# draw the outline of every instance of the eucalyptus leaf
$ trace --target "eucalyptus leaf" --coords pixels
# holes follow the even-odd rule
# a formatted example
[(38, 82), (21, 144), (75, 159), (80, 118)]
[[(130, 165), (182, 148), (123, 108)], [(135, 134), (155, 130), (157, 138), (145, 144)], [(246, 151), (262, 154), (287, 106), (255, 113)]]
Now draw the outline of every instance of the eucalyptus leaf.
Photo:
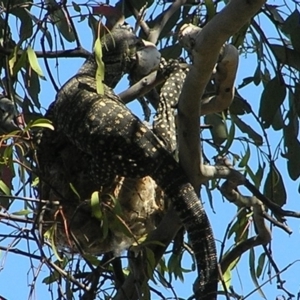
[(258, 263), (256, 271), (256, 275), (258, 279), (261, 275), (265, 264), (266, 253), (264, 252), (259, 256)]
[(253, 140), (257, 146), (261, 146), (263, 143), (263, 139), (261, 135), (256, 132), (253, 128), (244, 122), (237, 116), (231, 115), (231, 117), (233, 121), (236, 125), (242, 132), (247, 134), (249, 138)]
[(266, 128), (270, 127), (274, 119), (275, 115), (277, 111), (280, 107), (284, 100), (286, 96), (286, 87), (283, 78), (278, 78), (280, 77), (276, 76), (266, 84), (264, 91), (262, 93), (260, 102), (259, 113), (259, 117), (262, 119), (263, 125)]
[(270, 44), (270, 47), (279, 62), (280, 62), (296, 69), (299, 71), (300, 71), (300, 57), (299, 52), (293, 49), (290, 49), (285, 46), (280, 45)]
[(54, 125), (53, 127), (52, 121), (49, 120), (44, 118), (40, 118), (36, 120), (34, 120), (30, 126), (31, 128), (34, 127), (38, 127), (47, 128), (51, 130), (54, 130)]
[(104, 86), (103, 82), (104, 80), (105, 68), (104, 64), (102, 60), (102, 47), (101, 42), (99, 38), (97, 38), (95, 42), (94, 49), (95, 56), (97, 64), (96, 77), (96, 83), (97, 93), (101, 95), (105, 94), (104, 93)]
[(164, 47), (164, 48), (160, 50), (161, 56), (168, 60), (168, 59), (172, 58), (174, 59), (178, 58), (181, 54), (182, 50), (182, 46), (178, 43), (175, 44), (170, 46)]
[(56, 26), (58, 30), (61, 34), (68, 42), (72, 42), (75, 41), (75, 35), (73, 31), (73, 28), (70, 26), (71, 22), (67, 19), (67, 15), (64, 11), (62, 7), (63, 6), (58, 5), (55, 0), (46, 0), (47, 7), (49, 12), (51, 12), (50, 14), (50, 18), (54, 26), (55, 25)]
[(99, 192), (94, 192), (91, 197), (91, 202), (92, 216), (99, 220), (101, 220), (103, 215), (102, 211), (100, 207), (100, 203)]
[(33, 49), (29, 46), (28, 45), (27, 52), (28, 60), (31, 67), (41, 78), (45, 80), (45, 78), (43, 74), (42, 70), (39, 64), (36, 54)]
[(286, 202), (287, 196), (283, 179), (281, 174), (275, 165), (275, 163), (271, 163), (269, 172), (268, 172), (264, 187), (264, 195), (268, 198), (272, 200), (272, 201), (280, 206), (282, 206), (287, 203)]
[(38, 74), (31, 68), (30, 68), (28, 64), (27, 65), (26, 72), (23, 76), (24, 84), (28, 93), (32, 100), (35, 107), (39, 109), (41, 108), (41, 105), (39, 99), (39, 94), (41, 90), (39, 78)]
[(281, 30), (290, 37), (293, 48), (300, 53), (300, 33), (299, 35), (300, 29), (300, 14), (298, 10), (296, 8), (293, 13), (289, 15), (287, 19), (285, 20)]
[(228, 137), (226, 125), (224, 123), (223, 119), (217, 114), (208, 114), (210, 115), (206, 115), (204, 119), (205, 123), (212, 126), (210, 129), (213, 141), (217, 146), (219, 146), (224, 143), (227, 139)]
[(253, 248), (250, 249), (249, 258), (249, 264), (251, 277), (254, 284), (262, 298), (267, 299), (262, 290), (259, 283), (258, 282), (256, 275), (255, 268), (255, 253)]
[(0, 188), (3, 193), (7, 196), (11, 195), (11, 191), (9, 187), (5, 184), (3, 180), (0, 180)]

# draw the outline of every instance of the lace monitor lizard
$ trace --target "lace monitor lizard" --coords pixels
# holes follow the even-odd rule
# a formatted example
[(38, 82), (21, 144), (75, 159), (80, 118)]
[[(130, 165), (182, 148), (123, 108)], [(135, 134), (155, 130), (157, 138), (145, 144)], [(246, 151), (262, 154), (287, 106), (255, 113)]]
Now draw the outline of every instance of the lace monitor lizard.
[[(77, 74), (66, 83), (57, 94), (56, 99), (52, 105), (47, 116), (52, 120), (55, 127), (54, 134), (49, 134), (53, 139), (49, 142), (49, 135), (43, 136), (38, 153), (42, 177), (53, 162), (58, 165), (56, 169), (64, 169), (65, 157), (60, 160), (52, 158), (62, 150), (64, 155), (69, 157), (75, 165), (73, 170), (63, 170), (61, 176), (63, 177), (68, 173), (75, 171), (83, 174), (81, 179), (88, 187), (86, 191), (81, 191), (83, 198), (91, 195), (84, 194), (92, 189), (97, 190), (102, 186), (109, 186), (116, 176), (138, 178), (150, 175), (163, 190), (172, 203), (188, 232), (196, 258), (199, 276), (194, 288), (197, 299), (215, 299), (217, 286), (216, 263), (216, 253), (213, 235), (207, 216), (185, 173), (156, 135), (134, 116), (109, 87), (105, 86), (104, 95), (97, 95), (95, 77), (97, 65), (94, 57), (90, 57), (84, 64)], [(109, 49), (107, 59), (105, 63), (107, 70), (106, 82), (113, 87), (121, 77), (126, 69), (131, 66), (126, 58), (130, 55), (130, 51), (124, 57), (124, 50), (130, 50), (130, 45), (137, 45), (137, 40), (132, 37), (125, 39), (126, 47), (120, 47), (115, 34), (112, 48), (107, 44), (105, 48)], [(85, 167), (80, 170), (75, 169), (77, 164)], [(163, 129), (165, 125), (161, 123), (157, 128)], [(58, 189), (58, 193), (65, 193)]]
[[(52, 120), (58, 134), (64, 135), (67, 141), (82, 152), (82, 154), (89, 158), (89, 164), (90, 180), (99, 187), (109, 184), (116, 175), (134, 178), (150, 175), (163, 190), (171, 201), (174, 208), (178, 213), (189, 235), (196, 258), (199, 275), (199, 285), (194, 290), (199, 291), (199, 299), (214, 299), (215, 295), (208, 295), (216, 292), (216, 250), (212, 230), (205, 212), (195, 192), (183, 170), (157, 138), (138, 118), (134, 116), (109, 87), (105, 86), (104, 96), (97, 94), (96, 89), (95, 75), (97, 66), (96, 61), (91, 58), (79, 71), (79, 72), (66, 83), (57, 94), (56, 99), (52, 107)], [(119, 60), (115, 56), (113, 60)]]

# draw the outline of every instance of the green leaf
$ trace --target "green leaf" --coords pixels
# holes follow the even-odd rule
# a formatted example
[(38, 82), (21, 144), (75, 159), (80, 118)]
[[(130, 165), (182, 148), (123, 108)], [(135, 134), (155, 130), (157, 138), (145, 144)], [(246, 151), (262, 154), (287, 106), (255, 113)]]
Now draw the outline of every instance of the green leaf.
[(277, 111), (280, 107), (284, 100), (286, 95), (286, 87), (283, 78), (278, 78), (280, 77), (276, 76), (269, 81), (266, 85), (261, 97), (260, 103), (259, 114), (262, 120), (264, 127), (267, 128), (272, 124), (274, 118)]
[(238, 94), (238, 93), (236, 90), (234, 98), (229, 108), (231, 114), (236, 115), (242, 115), (250, 113), (252, 110), (250, 104)]
[(281, 12), (278, 11), (282, 11), (281, 10), (280, 6), (276, 5), (272, 5), (265, 3), (265, 7), (267, 8), (268, 12), (270, 12), (274, 20), (276, 21), (280, 24), (282, 24), (284, 21), (281, 15)]
[(80, 13), (81, 11), (81, 9), (79, 5), (73, 1), (72, 0), (72, 4), (75, 11)]
[(39, 177), (35, 177), (32, 182), (31, 185), (31, 186), (35, 188), (38, 187), (39, 183)]
[(15, 212), (11, 213), (14, 215), (21, 216), (26, 216), (33, 213), (33, 211), (25, 209)]
[(99, 38), (97, 38), (95, 42), (94, 49), (95, 56), (97, 64), (96, 77), (96, 82), (97, 92), (98, 94), (103, 95), (104, 93), (104, 86), (103, 82), (104, 80), (105, 68), (104, 64), (102, 60), (102, 47), (101, 42)]
[(156, 266), (155, 256), (153, 251), (150, 248), (146, 247), (145, 246), (146, 258), (146, 273), (148, 278), (155, 282), (154, 275), (153, 277), (154, 270)]
[(253, 248), (251, 248), (249, 254), (249, 260), (250, 272), (252, 280), (260, 295), (265, 299), (267, 299), (264, 294), (262, 290), (259, 286), (259, 284), (256, 277), (255, 270), (255, 266), (254, 268), (255, 262), (255, 253)]
[[(50, 284), (60, 279), (61, 278), (61, 274), (57, 271), (53, 271), (50, 276), (44, 278), (42, 282), (46, 284)], [(53, 263), (59, 267), (59, 268), (64, 269), (66, 266), (69, 260), (64, 257), (65, 258), (61, 261), (56, 261)]]
[(299, 178), (300, 174), (300, 164), (299, 157), (300, 149), (300, 145), (299, 141), (295, 141), (294, 145), (292, 146), (290, 146), (288, 154), (287, 166), (288, 172), (292, 180), (296, 180)]
[(113, 221), (110, 221), (109, 226), (110, 229), (114, 232), (121, 232), (128, 237), (131, 238), (134, 236), (130, 229), (125, 222), (120, 216), (116, 215)]
[[(28, 13), (30, 10), (32, 6), (33, 1), (31, 0), (14, 0), (9, 12), (14, 15), (20, 20), (21, 24), (19, 32), (20, 40), (21, 41), (23, 41), (28, 38), (32, 36), (33, 30), (33, 26), (32, 21)], [(9, 0), (4, 0), (4, 6), (7, 7), (8, 1), (11, 2), (13, 1)]]
[(41, 78), (45, 80), (45, 78), (43, 74), (42, 70), (38, 62), (38, 60), (36, 54), (33, 49), (29, 46), (28, 46), (27, 50), (27, 54), (29, 62), (29, 63), (31, 67)]
[(300, 174), (300, 162), (299, 158), (300, 148), (300, 143), (297, 138), (295, 138), (292, 131), (286, 129), (286, 126), (284, 132), (285, 132), (284, 139), (285, 137), (285, 141), (290, 139), (290, 143), (285, 142), (285, 143), (287, 147), (287, 151), (285, 155), (284, 156), (287, 160), (287, 166), (288, 172), (292, 180), (296, 180), (299, 178)]
[(60, 274), (56, 271), (55, 271), (49, 276), (45, 277), (42, 281), (42, 283), (49, 285), (50, 284), (56, 281), (60, 278)]
[(280, 206), (282, 206), (287, 203), (286, 202), (287, 195), (281, 174), (276, 167), (274, 163), (271, 163), (269, 172), (266, 179), (264, 187), (264, 195)]
[(54, 126), (52, 125), (52, 121), (49, 120), (45, 118), (42, 118), (38, 119), (32, 122), (29, 126), (31, 128), (36, 127), (47, 128), (51, 130), (54, 130)]
[(236, 244), (237, 244), (246, 239), (247, 239), (249, 230), (249, 226), (247, 226), (248, 222), (248, 218), (245, 209), (238, 214), (236, 222), (233, 224), (228, 233), (228, 240), (231, 236), (231, 235), (235, 233), (234, 240)]
[(247, 165), (245, 167), (246, 172), (245, 177), (247, 173), (251, 179), (251, 180), (255, 182), (256, 173), (255, 175), (251, 168)]
[(80, 195), (79, 194), (76, 189), (72, 183), (69, 183), (69, 185), (74, 194), (79, 198), (77, 199), (81, 199)]
[(37, 73), (31, 68), (30, 68), (28, 64), (27, 65), (26, 72), (23, 76), (26, 89), (32, 100), (35, 106), (39, 109), (41, 108), (41, 105), (39, 101), (40, 85), (39, 77)]
[(253, 127), (252, 127), (248, 125), (244, 122), (237, 116), (231, 115), (231, 117), (233, 121), (236, 125), (242, 132), (247, 134), (249, 138), (253, 140), (257, 146), (261, 146), (263, 143), (263, 137), (253, 130)]
[(283, 128), (284, 124), (284, 123), (283, 119), (282, 114), (280, 107), (276, 112), (273, 119), (272, 126), (275, 131), (281, 130)]
[(226, 290), (229, 290), (231, 285), (231, 272), (230, 268), (226, 268), (228, 269), (224, 272), (226, 273), (223, 273), (223, 280), (225, 284), (226, 288)]
[(261, 185), (262, 179), (264, 174), (265, 164), (263, 166), (259, 165), (258, 169), (255, 175), (252, 179), (254, 183), (256, 188), (259, 189), (260, 185)]
[(250, 23), (251, 22), (247, 22), (238, 32), (233, 35), (232, 40), (232, 44), (237, 48), (243, 44), (245, 39), (246, 34), (248, 30)]
[(172, 59), (177, 59), (181, 54), (182, 50), (182, 46), (178, 43), (175, 44), (170, 46), (165, 47), (160, 50), (161, 56), (168, 60), (169, 59), (174, 58)]
[(66, 14), (61, 6), (57, 4), (55, 0), (46, 0), (46, 4), (48, 5), (48, 11), (52, 13), (50, 13), (50, 18), (52, 22), (58, 29), (61, 34), (67, 41), (71, 42), (75, 41), (75, 35), (71, 26), (70, 27), (70, 22), (67, 18), (67, 14)]
[(284, 131), (284, 144), (287, 150), (287, 152), (283, 155), (287, 160), (287, 166), (288, 172), (292, 180), (296, 180), (299, 178), (300, 174), (300, 162), (299, 158), (300, 148), (300, 143), (298, 139), (299, 128), (297, 115), (294, 110), (294, 109), (291, 108), (287, 115), (287, 118), (289, 122), (284, 128), (283, 133)]
[[(295, 109), (298, 116), (299, 118), (300, 116), (300, 100), (299, 102), (300, 96), (300, 84), (298, 83), (296, 83), (295, 86), (295, 91), (293, 95), (294, 96), (289, 96), (292, 97), (293, 103), (295, 105)], [(291, 90), (290, 93), (291, 94), (292, 94)]]
[(248, 85), (254, 81), (254, 77), (252, 76), (247, 77), (243, 78), (243, 82), (238, 86), (238, 89), (240, 89)]
[[(21, 56), (17, 56), (17, 57), (16, 62), (13, 66), (11, 74), (12, 74), (12, 77), (16, 77), (18, 72), (23, 68), (26, 66), (27, 59), (27, 55), (25, 51), (22, 51), (22, 52)], [(15, 47), (15, 51), (14, 51), (16, 54), (17, 55), (17, 51), (19, 50), (19, 47)]]
[(44, 27), (40, 26), (40, 20), (32, 14), (29, 11), (28, 13), (29, 15), (34, 22), (37, 26), (38, 30), (39, 28), (45, 36), (47, 40), (50, 50), (52, 51), (53, 47), (53, 43), (51, 34), (48, 29), (47, 31)]
[(261, 80), (261, 72), (260, 65), (258, 65), (254, 74), (253, 81), (256, 86), (258, 86), (260, 84)]
[(270, 44), (270, 47), (279, 62), (280, 62), (296, 69), (299, 71), (300, 71), (300, 56), (298, 51), (291, 49), (281, 45)]
[(212, 137), (214, 143), (218, 146), (219, 146), (226, 141), (228, 137), (226, 125), (224, 123), (223, 119), (217, 114), (208, 114), (210, 115), (206, 115), (204, 119), (205, 123), (212, 126), (212, 128), (210, 128), (210, 130)]
[(284, 22), (284, 23), (282, 27), (282, 31), (289, 36), (290, 36), (291, 42), (293, 46), (293, 47), (296, 51), (300, 52), (300, 34), (299, 36), (300, 28), (300, 15), (298, 10), (296, 9)]
[(245, 155), (243, 156), (239, 164), (239, 167), (242, 168), (246, 166), (248, 162), (250, 157), (250, 153), (251, 153), (249, 145), (248, 144), (247, 149)]
[(142, 294), (140, 299), (143, 300), (149, 300), (151, 299), (151, 295), (149, 286), (147, 282), (148, 281), (144, 281), (141, 287)]
[(56, 223), (50, 227), (44, 234), (44, 238), (50, 241), (51, 247), (54, 254), (59, 261), (63, 261), (63, 258), (60, 257), (57, 251), (55, 240), (56, 226), (57, 226)]
[(103, 215), (101, 210), (100, 205), (99, 192), (93, 192), (92, 196), (91, 197), (91, 202), (92, 216), (99, 220), (101, 220)]
[(2, 181), (4, 180), (0, 180), (0, 188), (3, 193), (7, 196), (10, 196), (11, 195), (11, 191), (9, 187)]
[(88, 20), (88, 24), (91, 29), (93, 36), (93, 41), (97, 41), (96, 40), (98, 37), (97, 28), (98, 30), (98, 22), (96, 18), (91, 14), (89, 14)]
[(168, 262), (168, 266), (169, 274), (173, 273), (176, 280), (177, 279), (179, 278), (183, 283), (184, 278), (183, 275), (183, 270), (181, 266), (182, 257), (182, 253), (178, 254), (175, 254), (173, 253), (170, 258)]
[(82, 257), (88, 261), (90, 263), (95, 266), (99, 266), (101, 263), (100, 259), (99, 261), (98, 258), (96, 256), (85, 253), (85, 254), (82, 255)]
[(219, 155), (223, 155), (227, 153), (227, 152), (231, 146), (234, 140), (235, 136), (235, 125), (233, 121), (232, 120), (231, 118), (231, 123), (228, 135), (228, 137), (226, 141), (226, 143), (224, 147), (220, 153), (219, 154)]
[(207, 186), (209, 185), (204, 185), (204, 187), (206, 191), (207, 196), (209, 201), (210, 206), (214, 212), (214, 207), (213, 203), (214, 204), (213, 200), (213, 196), (211, 191), (209, 187)]
[(15, 47), (14, 48), (14, 52), (13, 50), (12, 54), (9, 59), (9, 66), (10, 74), (13, 74), (13, 69), (18, 59), (18, 53), (17, 53), (19, 49), (17, 46)]
[(258, 279), (261, 275), (264, 267), (266, 255), (264, 251), (259, 257), (258, 262), (258, 263), (256, 271), (256, 275)]

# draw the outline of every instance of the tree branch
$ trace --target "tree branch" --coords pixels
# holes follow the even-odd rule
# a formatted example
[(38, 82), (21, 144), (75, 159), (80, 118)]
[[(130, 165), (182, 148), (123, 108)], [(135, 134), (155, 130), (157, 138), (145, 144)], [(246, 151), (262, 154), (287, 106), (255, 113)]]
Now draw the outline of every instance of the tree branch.
[[(76, 58), (80, 57), (83, 58), (87, 58), (91, 56), (91, 53), (87, 50), (83, 48), (75, 48), (73, 49), (66, 50), (52, 51), (35, 51), (37, 57), (40, 58), (55, 58), (53, 59), (60, 58)], [(1, 46), (0, 47), (0, 54), (9, 55), (13, 53), (14, 49), (7, 49)], [(20, 49), (17, 53), (18, 56), (21, 56), (24, 51)]]
[(169, 8), (165, 11), (158, 15), (154, 22), (154, 26), (150, 29), (150, 33), (147, 38), (147, 40), (155, 44), (157, 43), (160, 34), (167, 22), (171, 17), (180, 7), (186, 3), (186, 0), (175, 0)]
[(199, 115), (200, 107), (200, 101), (218, 58), (220, 50), (223, 44), (249, 20), (252, 16), (256, 14), (265, 2), (262, 0), (249, 1), (245, 0), (232, 0), (229, 4), (206, 25), (201, 31), (196, 27), (192, 25), (184, 25), (179, 34), (179, 40), (184, 46), (188, 50), (192, 53), (193, 59), (193, 64), (188, 74), (180, 96), (178, 108), (178, 128), (179, 156), (181, 164), (188, 175), (192, 184), (197, 187), (195, 191), (199, 192), (199, 182), (202, 175), (199, 166), (201, 166), (199, 129), (200, 127)]

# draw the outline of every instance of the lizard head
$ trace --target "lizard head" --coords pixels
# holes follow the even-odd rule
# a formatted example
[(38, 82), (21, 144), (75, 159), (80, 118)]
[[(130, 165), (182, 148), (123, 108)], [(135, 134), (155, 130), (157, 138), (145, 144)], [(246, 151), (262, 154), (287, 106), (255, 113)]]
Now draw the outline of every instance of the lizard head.
[[(141, 78), (154, 70), (158, 69), (160, 61), (160, 53), (154, 44), (143, 40), (137, 37), (129, 26), (125, 25), (118, 25), (117, 27), (103, 36), (101, 40), (102, 46), (102, 60), (105, 66), (104, 83), (113, 89), (125, 73), (126, 74), (130, 74), (130, 78)], [(93, 68), (93, 74), (95, 71), (95, 58), (93, 55), (84, 65), (81, 69), (81, 72), (86, 72), (87, 68)]]

